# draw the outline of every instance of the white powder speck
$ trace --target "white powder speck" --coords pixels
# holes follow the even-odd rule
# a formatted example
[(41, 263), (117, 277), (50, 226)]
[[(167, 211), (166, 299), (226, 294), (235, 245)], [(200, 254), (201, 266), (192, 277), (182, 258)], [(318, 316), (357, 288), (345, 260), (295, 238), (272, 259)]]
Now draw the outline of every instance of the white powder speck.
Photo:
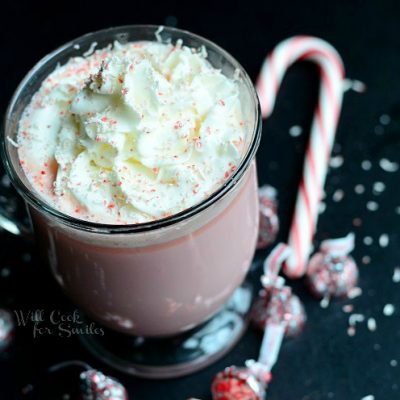
[(390, 160), (386, 159), (382, 159), (379, 161), (379, 165), (384, 171), (389, 172), (394, 172), (398, 171), (399, 167), (399, 164), (396, 162), (391, 162)]
[(5, 187), (9, 187), (11, 186), (11, 182), (8, 176), (9, 175), (4, 175), (1, 180), (1, 185)]
[(363, 243), (368, 246), (372, 244), (373, 242), (373, 238), (369, 236), (367, 236), (363, 238)]
[(81, 49), (80, 48), (80, 45), (78, 44), (74, 44), (73, 48), (77, 50)]
[(364, 193), (365, 192), (365, 188), (364, 185), (360, 184), (359, 184), (357, 185), (356, 185), (354, 189), (355, 191), (355, 193), (360, 194)]
[(334, 168), (338, 168), (343, 165), (344, 159), (342, 156), (339, 155), (331, 158), (329, 163), (330, 167)]
[(376, 320), (373, 318), (368, 318), (367, 323), (368, 330), (373, 331), (375, 331), (377, 327)]
[(395, 212), (398, 214), (400, 214), (400, 206), (399, 206), (395, 208)]
[(394, 314), (395, 310), (395, 309), (394, 305), (389, 303), (390, 304), (386, 304), (383, 309), (383, 314), (386, 316), (392, 316)]
[(400, 281), (400, 267), (395, 267), (394, 270), (392, 278), (392, 281), (395, 283), (399, 283)]
[(319, 204), (318, 209), (319, 214), (321, 214), (325, 212), (326, 208), (326, 203), (321, 201)]
[(373, 201), (368, 201), (370, 202), (367, 202), (366, 206), (368, 210), (373, 211), (374, 211), (378, 210), (379, 206), (377, 202)]
[(344, 197), (344, 191), (340, 189), (339, 189), (334, 192), (332, 197), (333, 201), (337, 202), (341, 201)]
[(389, 243), (389, 236), (386, 234), (381, 234), (379, 238), (379, 245), (382, 247), (387, 247)]
[(363, 400), (375, 400), (375, 396), (373, 395), (369, 395), (365, 396), (362, 398), (360, 399)]
[(382, 182), (375, 182), (373, 185), (373, 190), (374, 194), (378, 194), (382, 193), (385, 189), (386, 187), (384, 183)]
[(373, 346), (373, 348), (375, 351), (379, 351), (381, 349), (381, 345), (377, 343), (376, 342)]
[(366, 171), (371, 169), (372, 165), (372, 164), (369, 160), (365, 160), (363, 161), (362, 161), (361, 165), (362, 169)]
[(362, 295), (362, 289), (359, 287), (355, 287), (351, 289), (350, 289), (347, 295), (347, 296), (349, 299), (353, 299)]
[(390, 366), (395, 367), (399, 364), (398, 363), (397, 360), (393, 359), (390, 361)]
[(379, 121), (382, 125), (388, 125), (391, 121), (391, 119), (389, 115), (385, 114), (384, 114), (380, 116)]
[(295, 137), (297, 137), (301, 135), (303, 131), (303, 128), (297, 125), (293, 125), (289, 130), (289, 132), (290, 136)]

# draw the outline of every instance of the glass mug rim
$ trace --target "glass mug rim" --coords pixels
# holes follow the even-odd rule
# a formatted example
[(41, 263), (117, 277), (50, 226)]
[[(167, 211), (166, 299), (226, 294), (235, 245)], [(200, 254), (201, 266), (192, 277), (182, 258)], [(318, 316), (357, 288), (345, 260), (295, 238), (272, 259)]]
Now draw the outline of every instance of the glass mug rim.
[[(90, 232), (113, 234), (140, 233), (163, 228), (187, 220), (213, 205), (227, 194), (240, 180), (251, 164), (259, 145), (261, 138), (261, 114), (259, 100), (250, 78), (245, 70), (238, 61), (222, 48), (209, 40), (185, 30), (159, 25), (149, 25), (127, 25), (108, 28), (85, 34), (74, 39), (57, 48), (39, 60), (20, 82), (11, 99), (6, 111), (3, 128), (0, 134), (1, 154), (6, 171), (15, 188), (28, 204), (61, 222), (71, 227)], [(14, 111), (14, 107), (27, 85), (43, 67), (53, 62), (65, 52), (75, 46), (95, 42), (97, 37), (109, 34), (111, 42), (116, 39), (113, 35), (125, 33), (134, 30), (147, 29), (154, 30), (154, 35), (161, 28), (166, 32), (173, 34), (180, 34), (198, 41), (207, 47), (212, 49), (240, 71), (242, 78), (254, 104), (254, 124), (251, 129), (251, 140), (246, 153), (235, 171), (223, 184), (204, 200), (180, 212), (164, 218), (142, 223), (121, 225), (117, 224), (105, 224), (84, 220), (65, 214), (53, 207), (27, 186), (21, 179), (15, 169), (7, 148), (8, 126)]]

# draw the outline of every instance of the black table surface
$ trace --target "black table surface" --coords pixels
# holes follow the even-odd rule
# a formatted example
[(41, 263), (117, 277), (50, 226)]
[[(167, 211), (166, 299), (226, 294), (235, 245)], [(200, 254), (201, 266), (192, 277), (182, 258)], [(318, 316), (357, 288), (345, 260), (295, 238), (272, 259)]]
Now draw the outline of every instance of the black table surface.
[[(393, 282), (393, 271), (400, 263), (399, 232), (400, 216), (399, 171), (388, 172), (381, 168), (382, 159), (400, 163), (400, 3), (393, 1), (264, 1), (262, 6), (248, 2), (192, 2), (186, 7), (174, 1), (156, 5), (145, 2), (115, 2), (107, 7), (100, 3), (68, 2), (24, 2), (15, 0), (2, 2), (0, 85), (0, 106), (3, 113), (17, 84), (36, 61), (58, 45), (86, 32), (117, 25), (142, 23), (169, 24), (195, 32), (216, 42), (236, 57), (254, 80), (268, 51), (281, 40), (295, 34), (316, 35), (331, 42), (343, 57), (348, 78), (360, 80), (367, 85), (366, 93), (346, 92), (334, 153), (344, 159), (342, 167), (330, 169), (326, 184), (326, 208), (319, 218), (317, 240), (341, 236), (352, 230), (356, 235), (355, 258), (359, 266), (362, 295), (352, 300), (336, 300), (325, 310), (310, 296), (302, 280), (290, 282), (305, 304), (309, 319), (302, 334), (284, 342), (268, 393), (269, 400), (314, 400), (325, 399), (358, 400), (372, 394), (375, 400), (400, 399), (400, 283)], [(43, 373), (50, 366), (69, 359), (82, 360), (121, 380), (128, 390), (131, 399), (183, 400), (191, 396), (210, 400), (210, 381), (216, 372), (231, 364), (242, 365), (246, 359), (256, 357), (261, 338), (252, 328), (228, 355), (203, 371), (181, 379), (158, 381), (136, 379), (111, 370), (95, 360), (82, 347), (75, 334), (70, 338), (45, 335), (33, 338), (32, 325), (17, 327), (14, 345), (0, 355), (0, 399), (28, 398), (21, 391), (28, 383), (41, 388), (41, 399), (67, 399), (63, 394), (72, 393), (76, 384), (76, 370), (50, 377)], [(316, 68), (304, 62), (290, 69), (278, 96), (277, 108), (271, 118), (264, 122), (262, 142), (257, 157), (260, 184), (269, 183), (279, 190), (281, 230), (278, 239), (286, 240), (319, 82)], [(0, 306), (13, 310), (58, 310), (69, 314), (75, 308), (63, 295), (31, 244), (0, 231)], [(355, 312), (376, 320), (376, 331), (369, 330), (365, 322), (358, 325), (355, 336), (348, 336), (348, 315), (343, 310), (344, 304), (352, 304)], [(304, 132), (296, 138), (288, 132), (293, 125), (300, 125)], [(383, 315), (385, 304), (393, 304), (396, 310), (392, 316)], [(379, 207), (373, 212), (366, 206), (371, 200)], [(355, 186), (365, 186), (365, 193), (356, 193)], [(255, 256), (260, 261), (269, 251), (263, 251)], [(385, 184), (377, 186), (384, 192), (373, 190), (376, 181)], [(385, 246), (386, 234), (390, 242)]]

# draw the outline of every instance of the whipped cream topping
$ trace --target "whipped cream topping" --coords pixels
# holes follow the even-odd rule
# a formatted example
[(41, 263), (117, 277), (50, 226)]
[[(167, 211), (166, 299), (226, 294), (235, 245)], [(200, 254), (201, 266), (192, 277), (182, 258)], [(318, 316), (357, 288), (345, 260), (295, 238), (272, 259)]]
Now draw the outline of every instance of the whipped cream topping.
[(20, 162), (33, 187), (55, 208), (75, 217), (96, 222), (116, 224), (132, 224), (163, 218), (184, 210), (204, 200), (227, 180), (240, 162), (244, 149), (246, 123), (241, 106), (238, 82), (225, 76), (208, 62), (205, 52), (183, 46), (178, 41), (176, 45), (153, 42), (134, 42), (123, 45), (116, 42), (112, 48), (102, 49), (89, 56), (74, 58), (48, 76), (26, 110), (20, 123), (18, 138)]

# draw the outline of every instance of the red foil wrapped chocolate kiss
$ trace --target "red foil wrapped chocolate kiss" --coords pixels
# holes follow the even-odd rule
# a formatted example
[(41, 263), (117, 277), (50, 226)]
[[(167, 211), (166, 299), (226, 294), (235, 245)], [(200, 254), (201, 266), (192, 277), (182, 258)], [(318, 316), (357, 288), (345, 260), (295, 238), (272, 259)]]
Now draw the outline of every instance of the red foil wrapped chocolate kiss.
[(257, 245), (257, 249), (261, 249), (265, 248), (274, 242), (278, 233), (279, 229), (279, 222), (277, 214), (277, 193), (276, 189), (269, 185), (265, 185), (260, 187), (258, 192), (259, 198), (260, 216), (259, 229), (259, 233)]
[(349, 254), (354, 248), (354, 234), (352, 233), (343, 238), (323, 241), (320, 247), (320, 251), (315, 254), (310, 260), (307, 271), (307, 278), (310, 290), (313, 294), (319, 298), (329, 298), (335, 296), (344, 296), (348, 294), (351, 289), (355, 287), (359, 275), (357, 266), (354, 260)]
[(80, 376), (82, 382), (83, 400), (128, 400), (128, 395), (126, 390), (122, 384), (111, 378), (105, 375), (99, 371), (91, 369), (86, 371), (82, 372)]

